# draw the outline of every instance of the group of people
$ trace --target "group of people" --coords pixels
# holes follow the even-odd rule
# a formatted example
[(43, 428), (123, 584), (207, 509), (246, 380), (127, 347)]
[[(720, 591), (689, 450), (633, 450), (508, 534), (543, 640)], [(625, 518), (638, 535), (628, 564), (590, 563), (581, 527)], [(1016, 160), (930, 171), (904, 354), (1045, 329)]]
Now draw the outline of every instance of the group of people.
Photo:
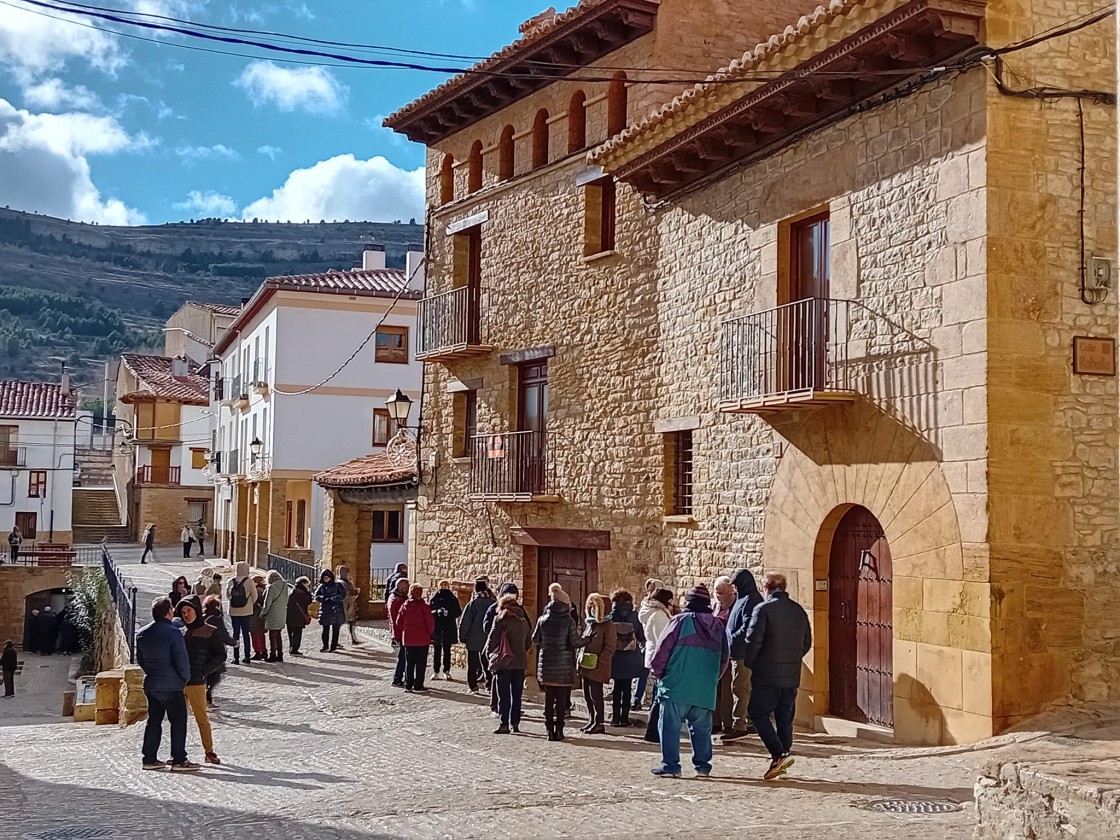
[(66, 655), (76, 654), (80, 649), (80, 631), (74, 620), (74, 608), (69, 604), (56, 613), (49, 604), (40, 609), (32, 609), (25, 619), (23, 648), (25, 652), (51, 656), (57, 652)]
[[(206, 542), (209, 533), (204, 519), (200, 519), (196, 524), (184, 523), (181, 529), (180, 539), (182, 544), (183, 558), (189, 559), (192, 555), (193, 546), (197, 543), (198, 547), (197, 557), (204, 557)], [(144, 547), (140, 562), (145, 565), (149, 557), (154, 558), (155, 537), (156, 527), (154, 523), (149, 523), (145, 528), (142, 534), (141, 541)]]
[[(312, 621), (310, 605), (318, 601), (324, 653), (340, 650), (339, 635), (342, 625), (349, 624), (351, 643), (358, 644), (356, 632), (358, 588), (350, 582), (348, 569), (324, 570), (313, 593), (310, 580), (302, 576), (291, 587), (275, 569), (266, 575), (254, 574), (246, 562), (239, 562), (231, 579), (223, 586), (222, 576), (206, 568), (192, 585), (184, 575), (176, 578), (168, 595), (152, 602), (152, 622), (136, 633), (137, 661), (145, 673), (144, 690), (149, 704), (143, 744), (143, 769), (197, 772), (202, 766), (189, 760), (186, 751), (187, 708), (197, 723), (206, 763), (219, 765), (209, 713), (216, 707), (214, 692), (226, 671), (228, 652), (232, 647), (233, 664), (249, 665), (252, 661), (284, 662), (284, 630), (287, 634), (289, 655), (300, 656), (304, 630)], [(170, 763), (158, 759), (165, 716), (170, 724), (171, 748)], [(227, 604), (232, 631), (225, 618)]]
[(638, 606), (625, 588), (587, 596), (582, 617), (559, 583), (548, 586), (548, 603), (535, 623), (528, 618), (514, 583), (504, 583), (495, 597), (485, 576), (476, 580), (470, 600), (463, 609), (448, 580), (441, 580), (428, 600), (422, 586), (411, 583), (402, 564), (386, 583), (388, 617), (397, 660), (393, 683), (407, 692), (424, 692), (429, 649), (433, 652), (432, 680), (450, 679), (451, 647), (457, 640), (467, 648), (467, 686), (474, 695), (489, 690), (491, 710), (499, 719), (495, 735), (519, 733), (529, 652), (536, 645), (535, 676), (544, 693), (544, 716), (548, 741), (563, 741), (574, 689), (581, 688), (588, 718), (581, 731), (591, 735), (606, 733), (606, 685), (611, 684), (611, 728), (632, 726), (631, 712), (642, 710), (651, 677), (654, 690), (644, 739), (661, 745), (662, 764), (651, 771), (655, 776), (680, 777), (680, 731), (688, 728), (695, 771), (702, 778), (712, 773), (713, 733), (728, 745), (756, 733), (771, 756), (764, 779), (783, 776), (792, 765), (793, 721), (803, 658), (812, 645), (811, 626), (805, 610), (789, 597), (785, 576), (767, 574), (762, 592), (747, 568), (714, 580), (715, 597), (704, 583), (684, 593), (679, 606), (673, 592), (657, 579), (646, 580), (645, 597)]

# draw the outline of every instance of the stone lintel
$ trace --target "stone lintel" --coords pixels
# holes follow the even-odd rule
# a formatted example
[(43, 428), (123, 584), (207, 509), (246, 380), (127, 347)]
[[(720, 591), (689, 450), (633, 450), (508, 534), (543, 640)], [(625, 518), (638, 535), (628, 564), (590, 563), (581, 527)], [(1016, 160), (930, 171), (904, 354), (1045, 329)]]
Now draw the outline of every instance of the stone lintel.
[(609, 531), (551, 528), (514, 527), (511, 530), (511, 540), (513, 544), (525, 546), (572, 548), (582, 550), (611, 550), (611, 535)]

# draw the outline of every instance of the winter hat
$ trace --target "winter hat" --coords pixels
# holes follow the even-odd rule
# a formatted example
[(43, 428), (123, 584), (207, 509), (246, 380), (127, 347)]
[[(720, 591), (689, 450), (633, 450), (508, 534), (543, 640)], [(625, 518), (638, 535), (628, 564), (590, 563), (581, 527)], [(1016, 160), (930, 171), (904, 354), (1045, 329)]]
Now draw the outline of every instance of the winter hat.
[(667, 607), (669, 606), (673, 598), (673, 594), (671, 590), (663, 588), (659, 588), (652, 594), (651, 598)]
[(711, 612), (711, 596), (706, 584), (700, 583), (691, 589), (686, 596), (686, 609), (693, 612)]
[(474, 592), (487, 592), (489, 589), (486, 579), (482, 578), (478, 578), (475, 582), (474, 587)]
[(550, 599), (564, 604), (571, 607), (571, 598), (563, 589), (561, 585), (557, 583), (552, 583), (548, 588)]

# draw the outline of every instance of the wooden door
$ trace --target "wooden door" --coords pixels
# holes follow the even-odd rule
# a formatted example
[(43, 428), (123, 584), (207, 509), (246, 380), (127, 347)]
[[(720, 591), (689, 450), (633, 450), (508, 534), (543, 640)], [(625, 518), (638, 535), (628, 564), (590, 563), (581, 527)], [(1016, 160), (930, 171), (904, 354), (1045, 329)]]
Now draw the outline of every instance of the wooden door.
[(33, 512), (17, 512), (15, 515), (15, 526), (18, 527), (24, 540), (37, 540), (37, 513)]
[(784, 382), (784, 390), (819, 390), (825, 386), (826, 358), (829, 331), (828, 320), (828, 301), (830, 293), (830, 236), (829, 215), (825, 213), (791, 224), (789, 262), (790, 269), (789, 304), (780, 311), (778, 328), (787, 351), (784, 355), (786, 368), (781, 378)]
[(164, 448), (154, 448), (150, 450), (151, 471), (150, 482), (154, 484), (165, 484), (170, 483), (171, 471), (171, 450)]
[(518, 434), (513, 437), (513, 451), (506, 454), (513, 457), (509, 465), (514, 484), (513, 493), (539, 493), (544, 491), (545, 465), (547, 441), (546, 435), (548, 404), (548, 372), (547, 361), (523, 365), (519, 371), (518, 418)]
[(596, 590), (598, 583), (598, 572), (597, 551), (554, 547), (542, 548), (538, 549), (538, 590), (537, 595), (538, 615), (544, 611), (548, 602), (548, 586), (552, 583), (559, 583), (570, 597), (578, 615), (583, 615), (587, 596)]
[(879, 522), (868, 510), (857, 506), (845, 514), (836, 530), (830, 551), (830, 634), (829, 645), (830, 712), (838, 717), (893, 727), (893, 668), (892, 567), (889, 546)]

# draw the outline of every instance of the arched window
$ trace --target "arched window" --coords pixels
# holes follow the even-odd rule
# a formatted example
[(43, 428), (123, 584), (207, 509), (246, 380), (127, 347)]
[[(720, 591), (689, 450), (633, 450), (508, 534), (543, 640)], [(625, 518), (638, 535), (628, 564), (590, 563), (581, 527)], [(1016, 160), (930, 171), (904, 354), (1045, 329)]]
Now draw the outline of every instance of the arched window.
[(481, 189), (483, 180), (483, 146), (481, 140), (476, 140), (472, 146), (469, 158), (468, 168), (469, 172), (468, 177), (468, 193), (474, 193)]
[(504, 181), (513, 177), (515, 165), (515, 155), (514, 132), (512, 125), (506, 125), (501, 134), (499, 145), (499, 170), (498, 175), (500, 180)]
[(537, 112), (534, 122), (533, 129), (532, 163), (533, 169), (541, 168), (547, 165), (549, 161), (549, 114), (546, 109), (542, 109)]
[(587, 144), (586, 131), (586, 94), (582, 91), (577, 91), (571, 98), (568, 110), (568, 154), (575, 153), (585, 149)]
[(454, 200), (454, 158), (450, 155), (445, 155), (442, 162), (440, 173), (440, 201), (441, 205), (449, 203)]
[(613, 137), (620, 133), (625, 129), (627, 122), (627, 99), (626, 74), (620, 71), (613, 76), (608, 88), (608, 118), (607, 122), (608, 136)]

